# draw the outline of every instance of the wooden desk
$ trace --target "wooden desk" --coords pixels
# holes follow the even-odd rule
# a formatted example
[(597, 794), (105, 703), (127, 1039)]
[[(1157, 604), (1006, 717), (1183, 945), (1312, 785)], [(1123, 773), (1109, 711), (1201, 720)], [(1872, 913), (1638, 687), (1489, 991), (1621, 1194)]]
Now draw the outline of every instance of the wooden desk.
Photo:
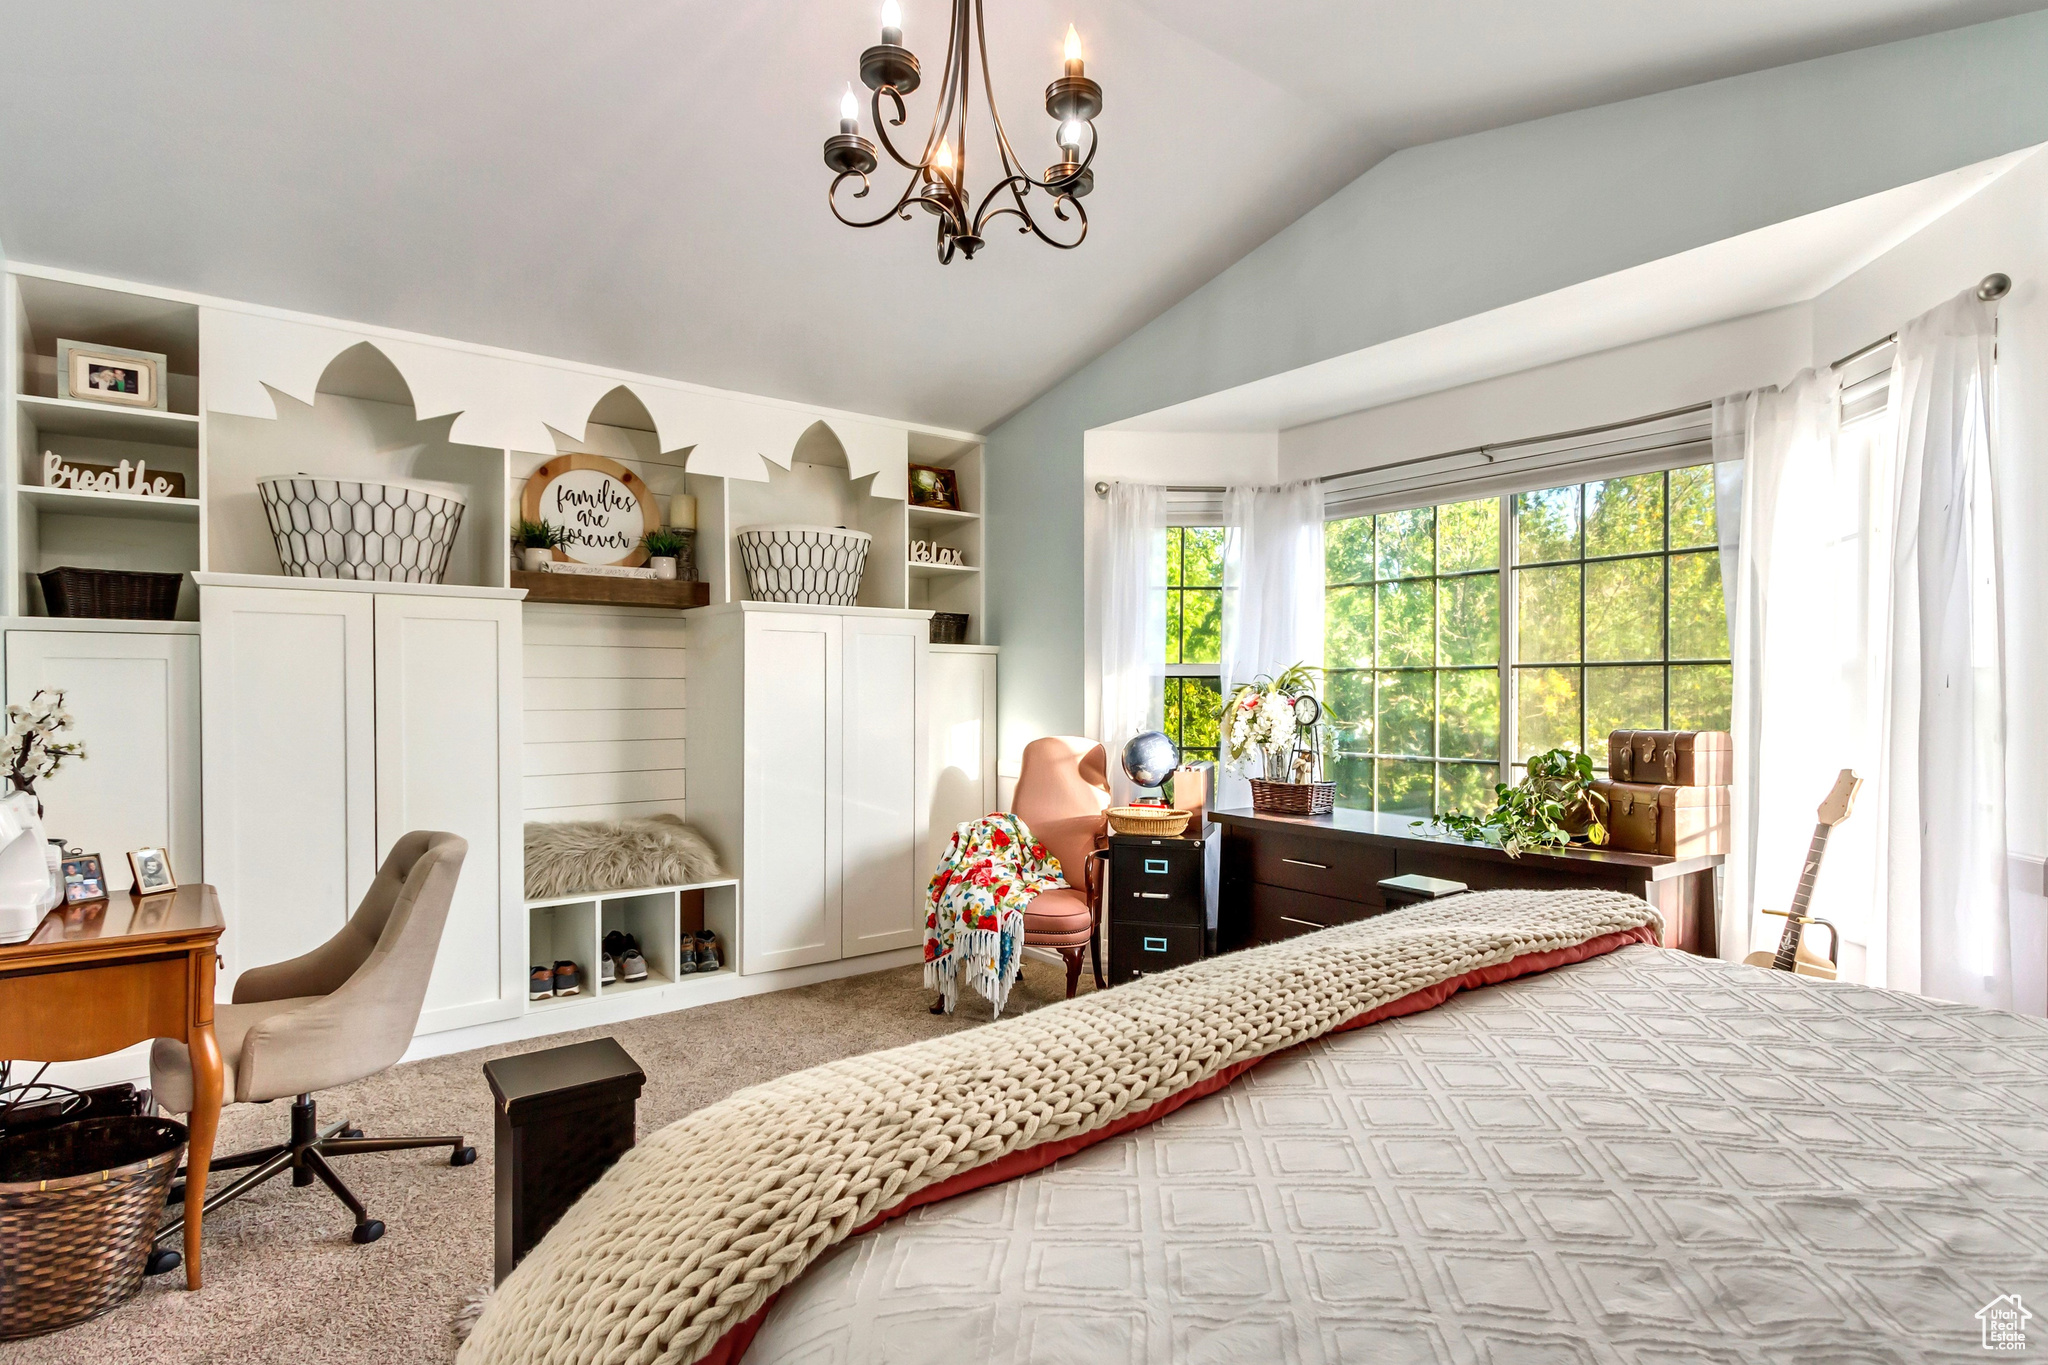
[(1428, 822), (1403, 816), (1342, 809), (1324, 817), (1267, 816), (1240, 809), (1214, 812), (1224, 837), (1218, 928), (1219, 949), (1227, 951), (1365, 917), (1385, 910), (1378, 882), (1385, 877), (1415, 874), (1461, 881), (1473, 890), (1598, 888), (1622, 891), (1648, 900), (1665, 918), (1664, 944), (1710, 957), (1716, 952), (1714, 870), (1723, 860), (1720, 854), (1680, 859), (1587, 847), (1525, 852), (1513, 859), (1499, 848), (1423, 831)]
[(216, 944), (224, 926), (214, 889), (201, 883), (143, 899), (116, 892), (108, 901), (53, 910), (26, 942), (0, 946), (0, 1058), (59, 1063), (108, 1054), (156, 1037), (177, 1037), (187, 1042), (193, 1060), (195, 1105), (190, 1116), (185, 1194), (184, 1257), (188, 1289), (201, 1288), (200, 1246), (201, 1212), (222, 1097), (223, 1066), (213, 1027)]

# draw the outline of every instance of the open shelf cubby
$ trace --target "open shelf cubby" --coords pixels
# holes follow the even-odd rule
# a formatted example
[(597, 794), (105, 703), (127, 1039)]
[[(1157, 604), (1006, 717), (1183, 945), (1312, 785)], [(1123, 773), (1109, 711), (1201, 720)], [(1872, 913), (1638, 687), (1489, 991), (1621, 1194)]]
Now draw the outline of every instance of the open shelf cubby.
[[(687, 991), (693, 983), (734, 973), (737, 948), (738, 884), (735, 879), (584, 894), (527, 902), (529, 958), (532, 966), (551, 966), (560, 959), (576, 962), (584, 983), (578, 995), (528, 1001), (529, 1011), (572, 1008), (580, 1003), (671, 987)], [(603, 938), (615, 930), (633, 936), (649, 968), (646, 979), (602, 984), (600, 968)], [(717, 935), (721, 966), (716, 972), (679, 972), (682, 936), (707, 928)]]

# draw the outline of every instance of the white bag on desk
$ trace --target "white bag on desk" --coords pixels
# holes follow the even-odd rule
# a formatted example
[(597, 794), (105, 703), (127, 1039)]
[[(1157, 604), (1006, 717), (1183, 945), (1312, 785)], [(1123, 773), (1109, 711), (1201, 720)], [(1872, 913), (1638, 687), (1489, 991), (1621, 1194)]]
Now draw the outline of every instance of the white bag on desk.
[(15, 791), (0, 799), (0, 943), (20, 942), (31, 935), (48, 911), (62, 900), (61, 883), (50, 865), (50, 851), (33, 793)]

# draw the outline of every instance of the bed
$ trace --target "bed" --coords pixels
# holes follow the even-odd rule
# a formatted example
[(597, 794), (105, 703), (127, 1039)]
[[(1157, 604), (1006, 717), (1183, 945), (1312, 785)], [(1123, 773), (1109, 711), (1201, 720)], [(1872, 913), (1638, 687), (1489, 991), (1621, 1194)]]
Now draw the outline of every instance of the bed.
[[(1529, 930), (1525, 917), (1567, 903), (1533, 893), (1491, 892), (1234, 956), (1237, 991), (1211, 962), (997, 1025), (760, 1086), (718, 1121), (742, 1135), (768, 1114), (831, 1108), (830, 1141), (765, 1143), (749, 1158), (708, 1156), (698, 1121), (699, 1179), (728, 1190), (680, 1222), (664, 1206), (681, 1150), (656, 1134), (573, 1211), (488, 1307), (463, 1361), (585, 1359), (803, 1365), (933, 1361), (1271, 1362), (1944, 1360), (1982, 1357), (1980, 1309), (2048, 1298), (2048, 1022), (1712, 962), (1651, 946), (1655, 917), (1630, 897), (1587, 901), (1570, 932)], [(1319, 1003), (1302, 1040), (1204, 1025), (1193, 1063), (1098, 1101), (1094, 1117), (1057, 1135), (1009, 1131), (1102, 1069), (1119, 1045), (1107, 1022), (1169, 1039), (1220, 1011), (1266, 1016), (1291, 990)], [(938, 1158), (876, 1161), (913, 1109), (960, 1138)], [(1029, 1057), (1020, 1088), (1013, 1053), (1084, 1022), (1096, 1029), (1088, 1058)], [(1384, 963), (1465, 934), (1426, 991)], [(1012, 1109), (974, 1115), (990, 1090), (1017, 1092)], [(895, 1100), (904, 1076), (945, 1093)], [(944, 1070), (977, 1054), (985, 1071), (963, 1079)], [(617, 1226), (627, 1207), (648, 1212), (649, 1229)]]

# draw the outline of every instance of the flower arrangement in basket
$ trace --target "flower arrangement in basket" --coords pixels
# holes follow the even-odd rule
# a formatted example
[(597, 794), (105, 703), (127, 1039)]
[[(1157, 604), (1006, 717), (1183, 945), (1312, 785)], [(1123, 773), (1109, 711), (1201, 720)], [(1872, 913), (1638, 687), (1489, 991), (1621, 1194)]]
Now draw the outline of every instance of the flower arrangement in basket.
[(1316, 735), (1324, 710), (1314, 691), (1315, 668), (1299, 662), (1272, 679), (1263, 675), (1233, 691), (1224, 713), (1224, 739), (1230, 767), (1250, 780), (1256, 813), (1309, 815), (1329, 813), (1334, 808), (1335, 783), (1321, 780), (1321, 757)]

